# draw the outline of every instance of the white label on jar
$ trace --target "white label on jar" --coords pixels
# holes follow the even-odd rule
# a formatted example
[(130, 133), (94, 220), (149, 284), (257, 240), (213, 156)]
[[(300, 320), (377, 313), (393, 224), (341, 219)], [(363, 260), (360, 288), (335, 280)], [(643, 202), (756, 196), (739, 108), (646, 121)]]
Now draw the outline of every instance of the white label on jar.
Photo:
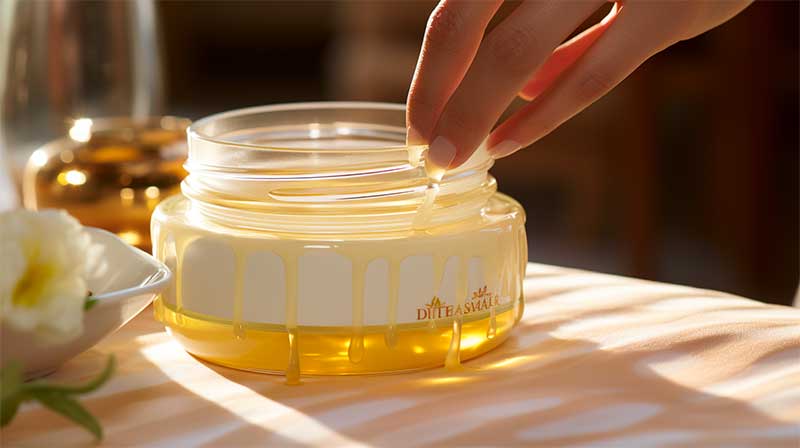
[[(309, 250), (299, 257), (297, 314), (298, 324), (302, 326), (353, 326), (353, 302), (352, 261), (343, 254), (327, 250)], [(237, 276), (237, 259), (232, 249), (222, 240), (206, 238), (194, 241), (184, 252), (181, 305), (185, 311), (233, 321)], [(450, 257), (445, 264), (441, 287), (435, 292), (433, 257), (426, 255), (411, 255), (400, 263), (399, 286), (396, 316), (396, 324), (411, 323), (454, 316), (459, 309), (456, 295), (460, 264), (458, 257)], [(242, 321), (251, 323), (284, 324), (286, 316), (286, 272), (283, 259), (272, 252), (253, 250), (242, 259), (243, 274), (241, 278)], [(363, 325), (388, 325), (390, 312), (389, 275), (390, 264), (386, 258), (375, 258), (367, 265), (364, 280)], [(484, 259), (474, 257), (468, 261), (468, 290), (462, 310), (465, 315), (487, 313), (491, 307), (511, 303), (510, 297), (501, 297), (495, 289), (498, 281), (488, 282), (484, 277)], [(173, 288), (164, 295), (167, 304), (174, 307), (176, 301)], [(174, 271), (175, 265), (174, 253), (168, 254), (165, 261)]]

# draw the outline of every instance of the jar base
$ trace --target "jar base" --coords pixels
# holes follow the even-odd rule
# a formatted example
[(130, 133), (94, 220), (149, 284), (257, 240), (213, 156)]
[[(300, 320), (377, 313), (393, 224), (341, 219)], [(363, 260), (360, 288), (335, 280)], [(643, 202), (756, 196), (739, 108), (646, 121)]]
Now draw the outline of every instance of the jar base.
[[(441, 319), (432, 326), (428, 323), (397, 325), (393, 339), (387, 326), (365, 326), (360, 337), (349, 327), (298, 327), (298, 343), (300, 374), (313, 376), (391, 374), (429, 369), (443, 366), (451, 343), (453, 319)], [(188, 353), (204, 361), (229, 368), (266, 374), (284, 375), (289, 361), (289, 343), (285, 326), (247, 324), (235, 331), (232, 323), (190, 313), (178, 313), (159, 299), (155, 304), (155, 313), (172, 337), (176, 339)], [(462, 361), (474, 358), (495, 348), (507, 339), (515, 323), (516, 307), (497, 309), (492, 326), (490, 315), (465, 316), (462, 326), (460, 357)], [(349, 348), (354, 345), (364, 348), (357, 355)]]

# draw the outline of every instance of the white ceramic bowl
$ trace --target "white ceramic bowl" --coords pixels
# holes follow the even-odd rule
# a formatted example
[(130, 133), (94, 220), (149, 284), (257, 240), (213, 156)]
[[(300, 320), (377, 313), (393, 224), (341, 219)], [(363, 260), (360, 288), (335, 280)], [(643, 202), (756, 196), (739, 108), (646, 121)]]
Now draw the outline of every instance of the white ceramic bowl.
[(125, 243), (114, 234), (101, 229), (87, 228), (94, 243), (100, 243), (104, 248), (103, 256), (107, 266), (107, 274), (100, 276), (90, 274), (89, 288), (97, 302), (84, 316), (84, 329), (82, 335), (67, 343), (54, 345), (41, 342), (27, 332), (17, 331), (5, 325), (0, 332), (1, 349), (0, 353), (0, 364), (5, 365), (7, 360), (15, 359), (22, 363), (25, 369), (26, 377), (31, 378), (48, 374), (73, 357), (89, 349), (106, 336), (120, 328), (145, 308), (170, 282), (171, 274), (168, 268), (150, 255)]

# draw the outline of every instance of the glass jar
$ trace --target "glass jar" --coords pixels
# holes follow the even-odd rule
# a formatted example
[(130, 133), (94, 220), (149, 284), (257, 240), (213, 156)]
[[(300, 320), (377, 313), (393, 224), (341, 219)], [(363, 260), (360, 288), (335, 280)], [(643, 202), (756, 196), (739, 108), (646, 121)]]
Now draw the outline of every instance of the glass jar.
[(527, 256), (523, 210), (517, 202), (497, 192), (495, 180), (487, 172), (493, 161), (482, 148), (465, 165), (446, 173), (440, 182), (427, 176), (424, 164), (424, 147), (406, 147), (403, 105), (368, 103), (306, 103), (244, 109), (211, 116), (194, 123), (188, 131), (189, 152), (182, 194), (167, 199), (156, 208), (152, 220), (154, 254), (172, 268), (176, 282), (155, 303), (156, 316), (188, 351), (199, 358), (234, 368), (266, 372), (285, 372), (291, 383), (301, 374), (351, 374), (402, 371), (443, 365), (455, 366), (502, 343), (522, 315), (522, 280)]
[(186, 135), (189, 120), (176, 117), (164, 116), (143, 118), (126, 117), (104, 118), (82, 118), (74, 121), (66, 136), (52, 141), (33, 152), (27, 163), (23, 177), (23, 195), (25, 207), (32, 209), (64, 208), (85, 225), (103, 228), (115, 233), (128, 243), (147, 251), (151, 250), (150, 225), (150, 214), (161, 199), (179, 193), (181, 180), (186, 176), (183, 166), (187, 154)]

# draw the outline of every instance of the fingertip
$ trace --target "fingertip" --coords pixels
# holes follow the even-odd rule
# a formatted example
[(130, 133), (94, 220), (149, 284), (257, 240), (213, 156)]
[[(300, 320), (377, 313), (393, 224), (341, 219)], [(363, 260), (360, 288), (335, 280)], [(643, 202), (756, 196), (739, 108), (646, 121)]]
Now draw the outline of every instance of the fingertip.
[(456, 157), (457, 151), (455, 145), (446, 138), (442, 136), (438, 136), (430, 143), (426, 159), (426, 163), (431, 165), (438, 170), (443, 171), (449, 169), (451, 164)]
[(408, 146), (423, 145), (427, 143), (426, 139), (422, 135), (419, 131), (418, 131), (412, 126), (407, 127), (406, 144)]
[(511, 140), (504, 140), (489, 147), (487, 151), (493, 159), (498, 159), (509, 155), (514, 153), (523, 147), (521, 144), (515, 141)]

